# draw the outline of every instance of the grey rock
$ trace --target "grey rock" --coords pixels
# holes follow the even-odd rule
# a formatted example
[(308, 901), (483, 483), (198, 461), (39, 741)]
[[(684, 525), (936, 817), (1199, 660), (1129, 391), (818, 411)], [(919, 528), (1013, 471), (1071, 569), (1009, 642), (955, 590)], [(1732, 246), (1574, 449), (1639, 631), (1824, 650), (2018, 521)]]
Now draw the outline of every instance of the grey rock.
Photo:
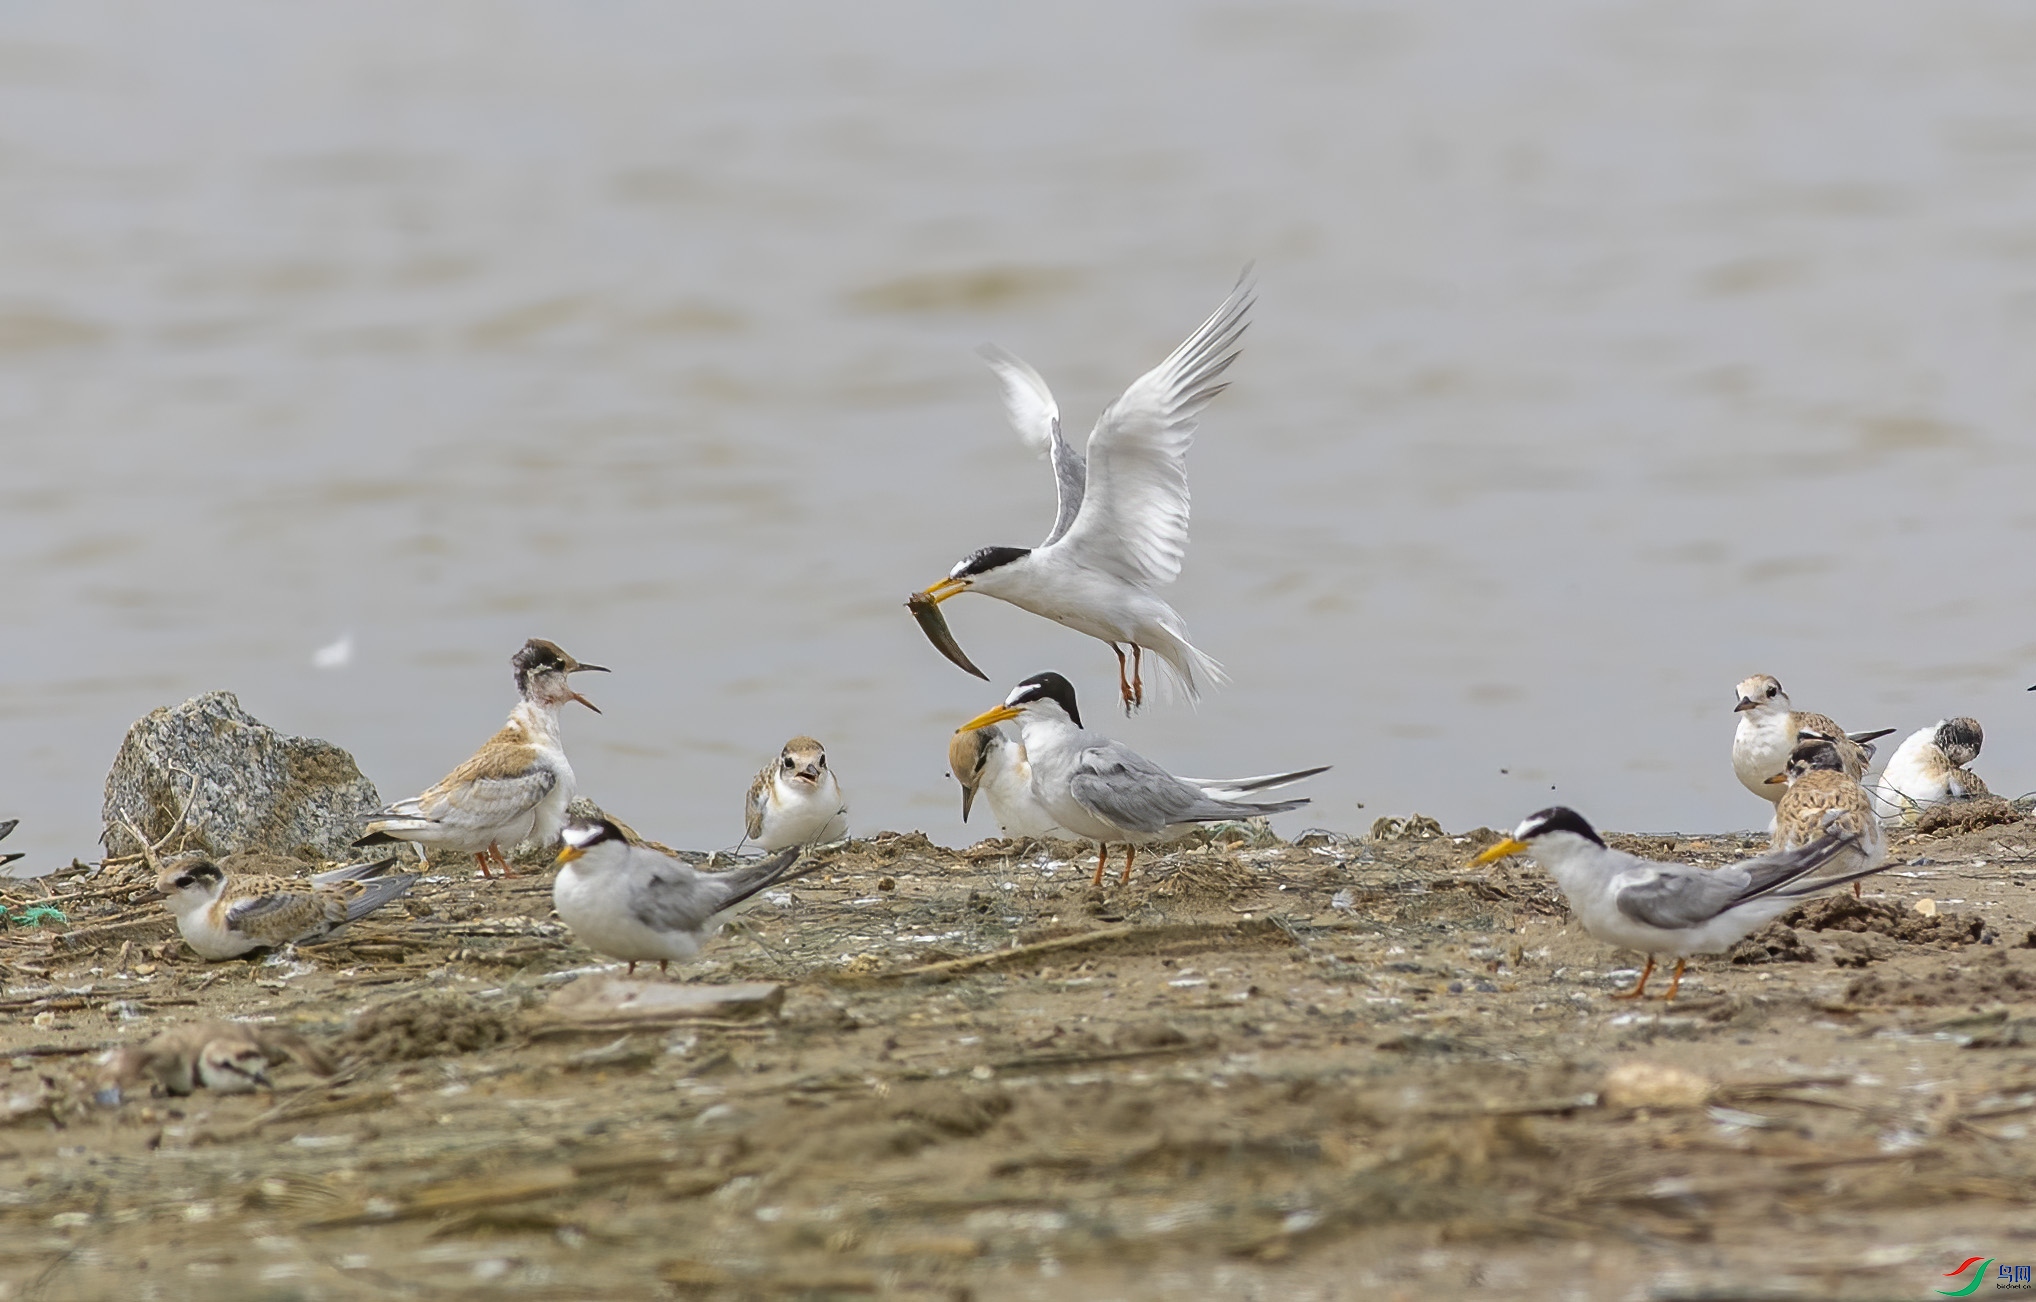
[(138, 848), (121, 821), (124, 817), (154, 843), (170, 837), (162, 851), (197, 849), (219, 856), (254, 849), (304, 859), (344, 858), (363, 825), (383, 804), (348, 752), (323, 740), (285, 736), (247, 714), (231, 692), (215, 691), (150, 713), (130, 727), (106, 781), (102, 817), (107, 827), (102, 837), (109, 854), (134, 853)]

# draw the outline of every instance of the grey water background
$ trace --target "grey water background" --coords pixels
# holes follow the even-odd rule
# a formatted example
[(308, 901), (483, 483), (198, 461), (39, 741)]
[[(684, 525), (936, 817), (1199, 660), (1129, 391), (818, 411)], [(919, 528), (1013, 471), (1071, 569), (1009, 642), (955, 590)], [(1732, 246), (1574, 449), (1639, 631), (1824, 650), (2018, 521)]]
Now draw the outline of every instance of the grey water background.
[[(1070, 673), (1097, 723), (1176, 770), (1210, 776), (1333, 762), (1285, 831), (1421, 810), (1452, 828), (1507, 823), (1558, 798), (1610, 827), (1713, 829), (1766, 823), (1727, 765), (1734, 682), (1762, 670), (1849, 727), (1913, 727), (1968, 712), (1988, 728), (1978, 770), (2000, 790), (2036, 788), (2036, 500), (2036, 11), (2015, 3), (1235, 4), (235, 4), (9, 6), (0, 20), (0, 804), (32, 869), (93, 852), (103, 774), (134, 717), (216, 687), (274, 726), (345, 745), (389, 799), (421, 790), (473, 750), (514, 702), (505, 658), (532, 634), (611, 667), (566, 727), (582, 790), (663, 841), (731, 845), (748, 777), (797, 731), (826, 741), (862, 831), (907, 827), (966, 843), (943, 752), (949, 731), (1032, 671)], [(1052, 518), (1050, 475), (1012, 436), (974, 346), (994, 339), (1040, 368), (1076, 430), (1213, 308), (1248, 259), (1263, 287), (1245, 354), (1192, 452), (1193, 540), (1173, 600), (1235, 680), (1202, 705), (1112, 717), (1113, 659), (1103, 646), (980, 597), (944, 607), (993, 685), (962, 676), (922, 642), (901, 602), (978, 544), (1036, 542)], [(351, 632), (353, 662), (322, 671), (313, 652)]]

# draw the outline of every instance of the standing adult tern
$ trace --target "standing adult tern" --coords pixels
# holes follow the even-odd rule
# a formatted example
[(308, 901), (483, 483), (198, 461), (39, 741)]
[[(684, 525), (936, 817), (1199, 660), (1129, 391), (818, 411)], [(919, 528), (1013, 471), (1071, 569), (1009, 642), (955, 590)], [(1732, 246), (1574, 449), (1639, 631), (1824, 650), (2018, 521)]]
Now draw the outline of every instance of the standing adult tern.
[[(1125, 861), (1120, 884), (1128, 883), (1137, 845), (1170, 838), (1196, 823), (1233, 820), (1293, 810), (1311, 803), (1306, 799), (1261, 803), (1216, 798), (1191, 781), (1173, 775), (1114, 740), (1082, 727), (1075, 692), (1066, 677), (1049, 671), (1021, 681), (1000, 705), (962, 725), (958, 732), (968, 732), (1016, 719), (1030, 767), (1032, 793), (1053, 821), (1072, 834), (1098, 842), (1099, 853), (1093, 884), (1101, 886), (1110, 842), (1125, 844)], [(1318, 768), (1245, 780), (1260, 789), (1282, 786), (1326, 770)]]
[[(1218, 381), (1236, 358), (1255, 294), (1247, 270), (1223, 304), (1161, 364), (1138, 379), (1102, 413), (1087, 441), (1086, 455), (1063, 436), (1056, 400), (1037, 372), (1012, 354), (988, 345), (981, 352), (1001, 382), (1009, 419), (1030, 445), (1050, 451), (1058, 492), (1058, 508), (1051, 532), (1037, 548), (995, 546), (978, 549), (909, 603), (938, 647), (956, 659), (936, 606), (959, 593), (972, 591), (995, 597), (1110, 644), (1119, 661), (1121, 698), (1127, 712), (1143, 703), (1142, 654), (1151, 649), (1165, 667), (1165, 676), (1192, 703), (1205, 685), (1224, 681), (1222, 666), (1188, 641), (1184, 620), (1153, 591), (1172, 582), (1180, 572), (1187, 542), (1190, 497), (1184, 463), (1200, 413), (1228, 384)], [(1124, 646), (1133, 652), (1127, 674)]]
[(1666, 999), (1675, 998), (1689, 955), (1720, 953), (1808, 897), (1879, 871), (1882, 864), (1805, 881), (1806, 876), (1857, 845), (1856, 837), (1827, 834), (1802, 849), (1774, 852), (1718, 869), (1651, 860), (1610, 849), (1582, 816), (1565, 807), (1550, 807), (1527, 817), (1512, 834), (1472, 859), (1472, 867), (1529, 852), (1556, 881), (1585, 932), (1604, 942), (1646, 954), (1646, 963), (1634, 987), (1613, 997), (1640, 998), (1660, 954), (1676, 956), (1677, 966)]

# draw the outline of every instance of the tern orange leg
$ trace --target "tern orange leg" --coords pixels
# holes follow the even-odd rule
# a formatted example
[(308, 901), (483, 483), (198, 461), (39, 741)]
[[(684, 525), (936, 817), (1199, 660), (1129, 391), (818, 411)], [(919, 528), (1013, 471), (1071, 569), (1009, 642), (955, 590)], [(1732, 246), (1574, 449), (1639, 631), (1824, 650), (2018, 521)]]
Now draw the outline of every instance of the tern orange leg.
[(501, 870), (501, 876), (505, 878), (517, 875), (501, 850), (498, 845), (491, 844), (489, 848)]
[(1676, 997), (1680, 982), (1684, 974), (1687, 959), (1679, 958), (1672, 978), (1670, 989), (1662, 997), (1664, 1002), (1672, 1000)]
[(669, 960), (659, 960), (660, 975), (668, 975), (668, 964)]
[(625, 975), (632, 978), (635, 965), (635, 961), (628, 961)]
[(1120, 879), (1120, 886), (1128, 885), (1132, 870), (1136, 847), (1128, 844), (1126, 848), (1124, 867)]
[(1099, 843), (1098, 861), (1092, 883), (1092, 887), (1101, 887), (1107, 864), (1107, 844)]
[(1132, 692), (1133, 702), (1141, 708), (1143, 703), (1142, 678), (1142, 648), (1140, 644), (1133, 643), (1132, 678)]
[(475, 852), (474, 856), (484, 878), (492, 878), (493, 874), (491, 870), (489, 860), (484, 852)]
[(1634, 987), (1630, 990), (1614, 993), (1610, 997), (1620, 999), (1637, 999), (1641, 997), (1645, 987), (1655, 967), (1655, 961), (1653, 955), (1648, 955), (1645, 965)]
[(1133, 705), (1133, 688), (1128, 677), (1124, 649), (1112, 641), (1111, 647), (1119, 662), (1120, 698), (1128, 718)]

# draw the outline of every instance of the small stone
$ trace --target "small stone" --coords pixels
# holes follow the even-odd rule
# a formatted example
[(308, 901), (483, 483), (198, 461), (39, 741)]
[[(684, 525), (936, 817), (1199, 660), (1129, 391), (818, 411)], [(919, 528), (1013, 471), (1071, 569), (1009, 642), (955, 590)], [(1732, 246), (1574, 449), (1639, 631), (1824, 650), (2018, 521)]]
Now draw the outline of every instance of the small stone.
[(877, 884), (877, 890), (885, 892), (895, 891), (897, 884), (895, 877), (885, 876), (880, 878)]
[(1643, 1062), (1620, 1064), (1608, 1073), (1600, 1089), (1600, 1102), (1607, 1107), (1625, 1109), (1654, 1108), (1693, 1108), (1703, 1105), (1711, 1096), (1715, 1085), (1707, 1078), (1674, 1066)]

